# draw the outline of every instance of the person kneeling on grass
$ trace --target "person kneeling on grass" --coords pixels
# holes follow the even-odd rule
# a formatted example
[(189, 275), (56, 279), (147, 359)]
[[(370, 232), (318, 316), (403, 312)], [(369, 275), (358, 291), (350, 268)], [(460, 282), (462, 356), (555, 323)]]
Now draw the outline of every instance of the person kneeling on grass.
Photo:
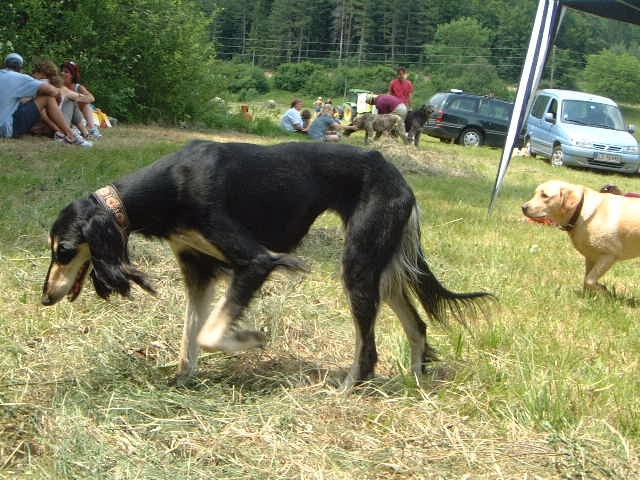
[[(22, 57), (16, 53), (10, 53), (5, 59), (4, 68), (0, 70), (0, 113), (0, 137), (17, 137), (30, 131), (33, 126), (45, 115), (57, 128), (56, 138), (69, 144), (88, 147), (94, 146), (93, 144), (74, 134), (70, 127), (65, 121), (56, 99), (61, 95), (60, 89), (48, 83), (25, 74), (21, 73), (24, 63)], [(35, 97), (31, 100), (23, 103), (19, 100), (24, 97)]]
[(333, 105), (329, 104), (325, 104), (319, 115), (312, 123), (308, 130), (309, 137), (316, 139), (321, 139), (325, 141), (340, 141), (340, 136), (337, 130), (357, 130), (355, 126), (341, 124), (333, 117)]

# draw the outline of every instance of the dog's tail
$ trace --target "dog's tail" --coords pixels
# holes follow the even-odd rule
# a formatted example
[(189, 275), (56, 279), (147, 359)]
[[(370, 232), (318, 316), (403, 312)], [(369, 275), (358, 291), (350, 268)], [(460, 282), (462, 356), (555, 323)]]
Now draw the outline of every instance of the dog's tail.
[(386, 269), (381, 286), (383, 299), (393, 294), (393, 290), (402, 291), (407, 289), (417, 297), (428, 316), (442, 324), (447, 324), (448, 317), (452, 317), (457, 321), (467, 327), (467, 318), (475, 318), (479, 316), (487, 316), (487, 301), (495, 300), (492, 294), (485, 292), (456, 293), (445, 288), (431, 271), (422, 250), (420, 236), (419, 213), (417, 207), (414, 207), (404, 232), (400, 249), (395, 255), (390, 266)]

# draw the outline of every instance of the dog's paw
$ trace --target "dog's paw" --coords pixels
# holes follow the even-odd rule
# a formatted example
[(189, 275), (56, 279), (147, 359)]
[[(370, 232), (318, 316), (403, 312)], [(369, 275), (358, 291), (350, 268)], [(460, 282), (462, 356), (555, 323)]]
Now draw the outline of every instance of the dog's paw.
[(189, 373), (181, 373), (179, 372), (173, 377), (169, 380), (168, 385), (175, 387), (188, 387), (192, 386), (196, 384), (196, 380), (194, 375)]
[(307, 274), (310, 270), (303, 260), (291, 255), (285, 254), (279, 254), (275, 256), (274, 255), (273, 259), (277, 267), (283, 267), (289, 270), (303, 272)]
[(213, 349), (222, 351), (228, 354), (258, 348), (264, 348), (266, 341), (265, 334), (259, 331), (245, 330), (239, 330), (230, 332), (222, 338), (222, 339)]

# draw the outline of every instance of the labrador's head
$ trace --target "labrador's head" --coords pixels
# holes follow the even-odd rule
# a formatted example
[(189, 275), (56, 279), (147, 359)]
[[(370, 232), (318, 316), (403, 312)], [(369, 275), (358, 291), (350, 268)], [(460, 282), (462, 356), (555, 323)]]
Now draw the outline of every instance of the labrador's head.
[(564, 224), (569, 220), (577, 208), (584, 191), (583, 187), (556, 180), (552, 180), (539, 185), (536, 189), (532, 198), (521, 207), (524, 215), (530, 218), (537, 219), (548, 218), (559, 224)]

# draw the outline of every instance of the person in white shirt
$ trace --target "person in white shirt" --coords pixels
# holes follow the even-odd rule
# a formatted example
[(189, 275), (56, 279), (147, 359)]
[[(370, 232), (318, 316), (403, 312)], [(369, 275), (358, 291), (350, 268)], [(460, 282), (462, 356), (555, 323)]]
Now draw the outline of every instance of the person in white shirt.
[(286, 111), (281, 120), (281, 124), (284, 129), (292, 132), (307, 133), (307, 129), (304, 128), (302, 119), (300, 111), (301, 111), (303, 104), (302, 100), (296, 98), (292, 101), (290, 109)]

